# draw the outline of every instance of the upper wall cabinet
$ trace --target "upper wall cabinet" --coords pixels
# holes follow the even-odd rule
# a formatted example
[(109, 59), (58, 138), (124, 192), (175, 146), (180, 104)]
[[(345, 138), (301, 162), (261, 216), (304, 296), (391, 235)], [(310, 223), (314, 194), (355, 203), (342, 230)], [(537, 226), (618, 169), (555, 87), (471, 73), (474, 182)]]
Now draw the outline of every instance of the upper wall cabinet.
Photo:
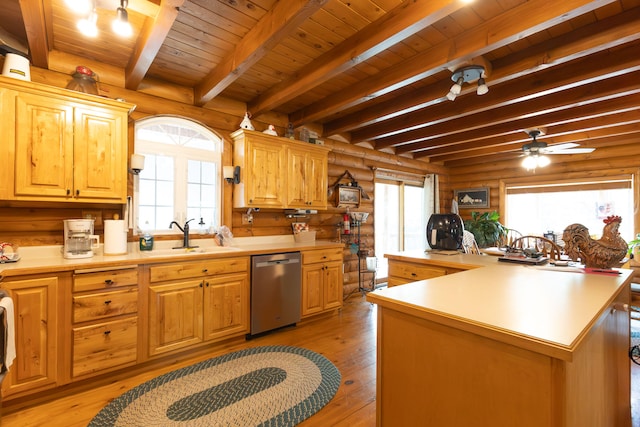
[(252, 207), (257, 208), (304, 208), (327, 209), (327, 168), (328, 148), (285, 138), (272, 136), (259, 132), (241, 129), (231, 135), (234, 141), (234, 165), (241, 168), (241, 183), (234, 186), (234, 208)]
[(0, 199), (26, 201), (52, 201), (122, 203), (126, 202), (127, 162), (127, 127), (128, 115), (133, 106), (129, 104), (42, 85), (2, 78), (0, 82), (0, 119), (6, 140), (0, 147), (0, 154), (4, 167), (0, 176), (7, 184), (0, 191)]

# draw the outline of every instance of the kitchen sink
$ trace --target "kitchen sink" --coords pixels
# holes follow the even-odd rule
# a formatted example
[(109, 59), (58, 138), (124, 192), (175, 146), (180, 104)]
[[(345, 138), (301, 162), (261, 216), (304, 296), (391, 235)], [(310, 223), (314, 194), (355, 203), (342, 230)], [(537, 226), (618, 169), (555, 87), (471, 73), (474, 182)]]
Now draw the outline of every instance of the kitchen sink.
[(228, 246), (212, 246), (210, 247), (186, 248), (168, 249), (160, 249), (149, 251), (140, 251), (139, 253), (141, 257), (149, 258), (158, 257), (185, 256), (192, 255), (222, 253), (231, 252), (240, 250), (240, 248)]

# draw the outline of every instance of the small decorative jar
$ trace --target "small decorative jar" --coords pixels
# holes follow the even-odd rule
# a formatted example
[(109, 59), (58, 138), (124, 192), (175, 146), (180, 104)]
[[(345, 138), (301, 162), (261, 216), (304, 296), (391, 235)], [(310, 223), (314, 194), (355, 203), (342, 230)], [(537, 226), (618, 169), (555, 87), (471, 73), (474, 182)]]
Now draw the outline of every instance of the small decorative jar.
[(66, 88), (69, 89), (88, 94), (99, 95), (96, 78), (96, 74), (92, 72), (92, 70), (85, 66), (77, 66), (75, 71), (72, 75), (73, 79), (67, 84)]

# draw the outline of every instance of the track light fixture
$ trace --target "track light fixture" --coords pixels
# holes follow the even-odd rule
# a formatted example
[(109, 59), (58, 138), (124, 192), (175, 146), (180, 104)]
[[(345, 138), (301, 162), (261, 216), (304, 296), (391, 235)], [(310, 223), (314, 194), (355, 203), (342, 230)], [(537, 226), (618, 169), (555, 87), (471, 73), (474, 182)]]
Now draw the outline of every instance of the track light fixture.
[[(96, 6), (97, 0), (66, 0), (68, 7), (76, 13), (83, 17), (77, 21), (77, 29), (84, 35), (90, 37), (96, 37), (98, 34), (97, 22), (98, 16)], [(119, 0), (120, 5), (116, 10), (116, 17), (112, 23), (112, 30), (118, 35), (124, 37), (128, 37), (132, 35), (133, 31), (128, 19), (128, 14), (127, 10), (128, 4), (128, 0)]]
[(128, 37), (132, 35), (132, 29), (131, 25), (128, 21), (128, 13), (126, 9), (128, 5), (128, 0), (120, 0), (120, 7), (117, 8), (117, 18), (113, 21), (112, 26), (113, 31), (117, 34), (124, 37)]
[(485, 68), (478, 65), (470, 65), (461, 68), (454, 71), (451, 79), (455, 82), (446, 96), (449, 100), (453, 101), (461, 92), (463, 83), (469, 83), (477, 80), (477, 95), (484, 95), (489, 91), (484, 78), (485, 72)]

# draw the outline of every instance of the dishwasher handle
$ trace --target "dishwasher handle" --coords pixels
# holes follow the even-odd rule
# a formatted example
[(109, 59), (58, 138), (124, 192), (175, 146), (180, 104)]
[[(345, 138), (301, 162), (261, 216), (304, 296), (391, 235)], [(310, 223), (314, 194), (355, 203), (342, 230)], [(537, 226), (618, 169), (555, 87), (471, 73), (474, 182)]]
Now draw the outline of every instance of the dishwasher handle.
[(299, 263), (301, 261), (298, 259), (281, 259), (279, 260), (275, 260), (259, 262), (255, 263), (254, 267), (258, 268), (278, 265), (295, 264)]

